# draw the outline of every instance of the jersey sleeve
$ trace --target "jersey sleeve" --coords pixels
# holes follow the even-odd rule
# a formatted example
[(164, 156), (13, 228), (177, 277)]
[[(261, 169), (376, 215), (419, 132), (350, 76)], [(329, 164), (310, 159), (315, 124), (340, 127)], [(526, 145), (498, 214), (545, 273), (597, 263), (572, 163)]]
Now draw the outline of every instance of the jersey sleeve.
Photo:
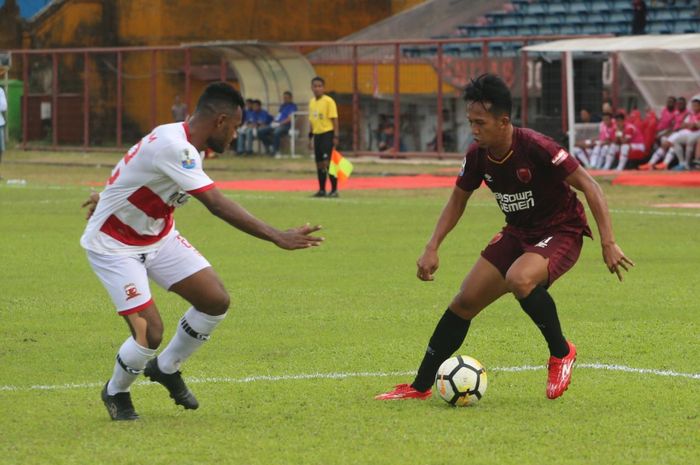
[(203, 170), (201, 156), (191, 144), (175, 144), (157, 155), (155, 162), (155, 168), (171, 179), (185, 191), (190, 194), (194, 194), (208, 190), (214, 187), (214, 183)]
[(556, 179), (563, 180), (576, 170), (580, 165), (576, 158), (553, 140), (547, 137), (542, 137), (532, 142), (532, 153), (542, 164), (551, 168)]
[(468, 151), (463, 161), (461, 169), (455, 184), (462, 189), (466, 191), (473, 191), (479, 188), (483, 181), (484, 171), (479, 162), (478, 149), (476, 145), (473, 145)]

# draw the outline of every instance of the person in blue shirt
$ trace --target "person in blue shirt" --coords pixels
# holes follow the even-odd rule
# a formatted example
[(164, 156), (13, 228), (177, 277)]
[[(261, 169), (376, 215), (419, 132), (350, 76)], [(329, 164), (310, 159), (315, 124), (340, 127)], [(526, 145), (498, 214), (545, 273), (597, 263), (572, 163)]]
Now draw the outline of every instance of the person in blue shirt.
[(252, 143), (254, 136), (253, 130), (254, 128), (254, 116), (253, 107), (254, 99), (245, 99), (245, 108), (243, 114), (243, 123), (238, 130), (238, 135), (236, 141), (236, 152), (238, 155), (242, 155), (246, 153), (246, 149), (249, 148), (249, 154), (252, 154)]
[(283, 102), (279, 109), (278, 113), (274, 118), (269, 126), (258, 129), (258, 137), (265, 145), (269, 155), (278, 157), (281, 140), (281, 138), (289, 133), (291, 126), (291, 121), (294, 112), (298, 110), (297, 106), (293, 101), (293, 97), (290, 91), (283, 92)]

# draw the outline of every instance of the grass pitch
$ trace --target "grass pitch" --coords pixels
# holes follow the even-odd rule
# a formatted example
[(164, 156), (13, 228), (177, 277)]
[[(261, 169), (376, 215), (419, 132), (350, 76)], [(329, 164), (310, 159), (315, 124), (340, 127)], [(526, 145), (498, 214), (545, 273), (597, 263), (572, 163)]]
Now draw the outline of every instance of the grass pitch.
[[(101, 386), (110, 377), (114, 355), (128, 333), (77, 244), (85, 222), (79, 206), (88, 193), (87, 183), (104, 181), (119, 155), (59, 155), (10, 153), (0, 173), (5, 179), (26, 178), (26, 186), (0, 184), (0, 274), (0, 326), (4, 332), (0, 352), (0, 464), (446, 464), (695, 464), (700, 456), (700, 358), (697, 277), (700, 252), (697, 242), (700, 211), (653, 208), (654, 203), (698, 201), (698, 190), (615, 187), (603, 183), (610, 204), (618, 243), (637, 264), (621, 284), (604, 267), (598, 242), (586, 240), (579, 264), (552, 287), (566, 334), (579, 346), (579, 364), (568, 392), (555, 402), (545, 399), (547, 345), (512, 296), (503, 298), (476, 318), (461, 352), (476, 357), (489, 369), (489, 387), (483, 400), (473, 408), (452, 408), (441, 401), (374, 402), (374, 395), (411, 378), (435, 324), (483, 246), (502, 225), (503, 217), (485, 188), (474, 196), (462, 221), (441, 248), (441, 268), (434, 283), (422, 283), (415, 278), (415, 264), (448, 194), (448, 190), (345, 192), (340, 200), (310, 199), (303, 193), (227, 193), (255, 214), (281, 228), (308, 222), (323, 224), (326, 244), (315, 250), (286, 252), (236, 231), (211, 215), (194, 199), (176, 214), (177, 227), (213, 264), (233, 296), (230, 316), (182, 370), (202, 404), (198, 411), (178, 410), (161, 386), (139, 382), (131, 391), (141, 422), (111, 423), (99, 397)], [(215, 179), (270, 177), (273, 160), (217, 160), (211, 173)], [(188, 304), (154, 286), (154, 296), (162, 312), (168, 339)], [(442, 167), (394, 167), (361, 164), (355, 173), (439, 171)], [(312, 176), (309, 160), (283, 164), (284, 177)], [(600, 364), (623, 366), (615, 370), (604, 370)], [(625, 367), (655, 371), (619, 371)]]

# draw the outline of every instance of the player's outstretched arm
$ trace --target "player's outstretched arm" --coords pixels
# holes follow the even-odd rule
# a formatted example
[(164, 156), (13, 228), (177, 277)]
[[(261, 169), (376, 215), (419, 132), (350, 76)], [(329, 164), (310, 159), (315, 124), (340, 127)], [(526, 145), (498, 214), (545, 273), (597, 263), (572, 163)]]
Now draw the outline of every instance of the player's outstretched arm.
[(236, 228), (255, 237), (272, 242), (280, 248), (288, 250), (301, 249), (321, 245), (324, 238), (310, 235), (322, 228), (318, 226), (312, 226), (308, 224), (283, 231), (279, 230), (256, 218), (237, 203), (225, 197), (218, 188), (215, 188), (193, 195), (205, 205), (210, 212)]
[(430, 281), (434, 280), (434, 274), (437, 270), (439, 266), (438, 250), (441, 243), (448, 234), (456, 225), (464, 212), (467, 202), (473, 191), (465, 191), (459, 187), (455, 187), (439, 218), (434, 231), (423, 253), (417, 261), (417, 277), (424, 281)]
[(601, 239), (602, 252), (604, 261), (610, 272), (615, 273), (620, 281), (623, 279), (622, 270), (629, 271), (628, 267), (634, 266), (633, 262), (627, 258), (621, 248), (616, 244), (613, 231), (607, 203), (601, 188), (585, 169), (579, 166), (575, 171), (565, 179), (571, 186), (584, 193), (586, 199), (595, 219)]

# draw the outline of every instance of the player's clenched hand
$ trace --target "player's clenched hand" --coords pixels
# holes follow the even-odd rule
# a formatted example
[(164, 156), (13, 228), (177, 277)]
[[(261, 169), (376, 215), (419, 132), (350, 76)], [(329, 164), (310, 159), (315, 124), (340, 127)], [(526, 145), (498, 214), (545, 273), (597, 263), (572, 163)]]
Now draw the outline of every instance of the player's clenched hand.
[(629, 267), (633, 267), (634, 263), (624, 255), (624, 253), (616, 243), (603, 244), (603, 257), (606, 265), (611, 273), (616, 273), (620, 281), (623, 281), (622, 270), (629, 271)]
[(427, 248), (417, 261), (417, 277), (423, 281), (430, 281), (434, 280), (434, 274), (437, 270), (439, 266), (439, 258), (436, 249)]
[(313, 236), (311, 234), (322, 229), (319, 225), (312, 226), (308, 223), (302, 226), (282, 231), (276, 239), (275, 244), (279, 247), (286, 250), (292, 250), (318, 246), (322, 243), (324, 239), (323, 237)]
[(92, 191), (87, 200), (80, 206), (83, 208), (87, 207), (86, 219), (89, 219), (95, 211), (97, 204), (99, 200), (99, 193)]

